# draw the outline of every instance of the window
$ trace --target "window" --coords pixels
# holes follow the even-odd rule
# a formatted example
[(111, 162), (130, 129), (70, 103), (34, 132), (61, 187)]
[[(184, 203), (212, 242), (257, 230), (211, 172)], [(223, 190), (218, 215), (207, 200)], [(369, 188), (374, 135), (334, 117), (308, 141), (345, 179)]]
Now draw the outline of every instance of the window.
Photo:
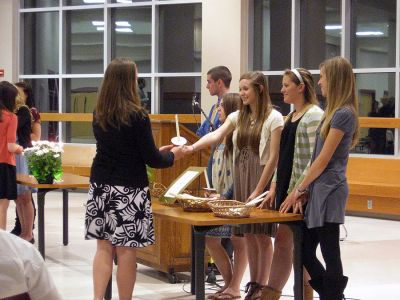
[[(400, 59), (396, 56), (400, 51), (397, 41), (400, 34), (397, 30), (397, 6), (400, 0), (328, 0), (324, 1), (314, 0), (275, 1), (271, 0), (251, 0), (252, 6), (250, 21), (250, 65), (255, 70), (260, 70), (268, 76), (272, 101), (278, 106), (282, 103), (279, 89), (281, 76), (286, 68), (302, 67), (310, 70), (315, 81), (317, 95), (321, 108), (325, 107), (326, 103), (317, 84), (319, 77), (319, 65), (326, 59), (338, 56), (344, 56), (352, 63), (356, 78), (360, 117), (377, 117), (388, 118), (399, 117), (398, 111), (400, 88)], [(351, 151), (362, 154), (393, 155), (399, 151), (400, 144), (398, 141), (400, 130), (388, 128), (361, 128), (360, 143)], [(290, 110), (288, 106), (283, 106), (281, 110), (283, 114)]]
[[(300, 50), (301, 52), (300, 65), (305, 68), (310, 69), (318, 69), (321, 62), (325, 59), (340, 55), (341, 47), (341, 38), (342, 30), (340, 8), (341, 0), (329, 0), (325, 1), (305, 0), (301, 2), (301, 35)], [(317, 11), (320, 13), (315, 13)]]
[(271, 70), (283, 70), (290, 67), (291, 51), (291, 0), (254, 0), (253, 18), (254, 22), (253, 26), (254, 30), (252, 35), (253, 37), (253, 70), (262, 70), (266, 71)]
[[(142, 103), (151, 113), (191, 113), (191, 100), (194, 92), (200, 96), (202, 31), (202, 0), (173, 1), (143, 0), (20, 0), (21, 38), (20, 79), (32, 82), (36, 98), (41, 100), (37, 105), (41, 112), (92, 112), (95, 105), (96, 96), (105, 68), (112, 59), (118, 57), (129, 57), (137, 64), (139, 75), (138, 89)], [(69, 124), (43, 122), (43, 138), (54, 140), (59, 138), (63, 141), (89, 143), (94, 141), (89, 122)]]
[(396, 1), (392, 0), (383, 0), (379, 1), (369, 0), (352, 1), (352, 16), (351, 62), (357, 68), (371, 68), (394, 67), (396, 61), (395, 57), (396, 53)]

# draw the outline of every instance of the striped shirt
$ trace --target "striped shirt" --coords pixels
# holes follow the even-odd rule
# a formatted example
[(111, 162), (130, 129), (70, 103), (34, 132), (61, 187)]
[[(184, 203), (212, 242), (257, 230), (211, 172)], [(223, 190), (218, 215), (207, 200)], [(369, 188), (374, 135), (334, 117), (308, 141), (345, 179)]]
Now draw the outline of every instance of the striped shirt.
[[(322, 117), (323, 113), (322, 109), (317, 106), (318, 105), (314, 105), (308, 109), (301, 119), (298, 125), (296, 132), (294, 153), (291, 177), (287, 193), (289, 194), (303, 179), (305, 174), (308, 169), (308, 166), (311, 159), (315, 144), (316, 136), (316, 131)], [(276, 182), (276, 171), (272, 182)]]

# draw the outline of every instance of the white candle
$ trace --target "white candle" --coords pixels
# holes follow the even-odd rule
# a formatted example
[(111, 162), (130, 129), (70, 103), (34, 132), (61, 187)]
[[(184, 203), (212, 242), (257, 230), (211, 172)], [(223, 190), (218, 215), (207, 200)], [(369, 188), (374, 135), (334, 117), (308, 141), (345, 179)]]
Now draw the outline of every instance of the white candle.
[(180, 137), (179, 124), (178, 118), (178, 115), (176, 114), (175, 113), (176, 128), (176, 133), (179, 141)]
[(204, 172), (206, 184), (207, 189), (208, 188), (210, 188), (210, 185), (207, 173), (207, 168)]

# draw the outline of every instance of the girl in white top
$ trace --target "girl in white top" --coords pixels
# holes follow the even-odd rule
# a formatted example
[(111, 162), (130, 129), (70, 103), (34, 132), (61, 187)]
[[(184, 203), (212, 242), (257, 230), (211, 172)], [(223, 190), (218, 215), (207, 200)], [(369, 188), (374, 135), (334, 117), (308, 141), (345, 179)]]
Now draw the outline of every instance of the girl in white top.
[[(234, 199), (244, 202), (248, 202), (263, 192), (268, 186), (277, 164), (281, 132), (284, 123), (282, 115), (273, 109), (269, 94), (267, 79), (261, 72), (247, 72), (240, 77), (239, 92), (242, 102), (240, 110), (229, 115), (224, 124), (215, 131), (208, 134), (191, 146), (185, 146), (185, 152), (190, 153), (217, 144), (223, 137), (233, 131), (234, 157)], [(238, 228), (236, 234), (244, 234), (245, 238), (234, 236), (232, 240), (236, 249), (240, 248), (248, 252), (248, 260), (250, 268), (250, 282), (247, 287), (248, 292), (245, 299), (254, 299), (260, 295), (261, 289), (267, 282), (273, 253), (271, 239), (266, 233), (274, 234), (273, 226), (251, 225)], [(227, 289), (215, 299), (240, 299), (240, 283), (246, 267), (246, 260), (234, 265), (233, 277)]]

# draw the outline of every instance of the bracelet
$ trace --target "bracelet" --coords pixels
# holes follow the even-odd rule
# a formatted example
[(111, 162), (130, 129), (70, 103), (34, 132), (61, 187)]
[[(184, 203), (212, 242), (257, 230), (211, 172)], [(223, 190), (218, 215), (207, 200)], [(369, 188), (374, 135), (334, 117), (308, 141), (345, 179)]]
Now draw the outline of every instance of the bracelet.
[(297, 188), (297, 192), (301, 194), (303, 194), (307, 192), (307, 189), (303, 189), (303, 190), (299, 188)]

